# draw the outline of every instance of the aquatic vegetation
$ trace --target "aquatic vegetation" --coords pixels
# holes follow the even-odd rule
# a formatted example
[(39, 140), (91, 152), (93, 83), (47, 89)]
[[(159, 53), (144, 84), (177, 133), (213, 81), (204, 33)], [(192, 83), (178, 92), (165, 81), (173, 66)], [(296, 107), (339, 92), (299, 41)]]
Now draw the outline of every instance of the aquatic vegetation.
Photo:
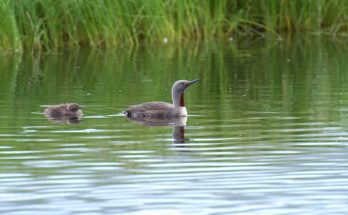
[(33, 0), (29, 1), (13, 0), (0, 0), (0, 11), (2, 15), (0, 22), (0, 50), (47, 50), (82, 46), (101, 47), (110, 47), (130, 45), (138, 45), (142, 43), (154, 43), (182, 42), (194, 40), (206, 41), (217, 38), (232, 38), (238, 36), (249, 36), (270, 34), (275, 35), (284, 32), (306, 32), (327, 33), (333, 35), (345, 35), (348, 29), (348, 5), (345, 1), (327, 0), (262, 0), (258, 1), (250, 0), (233, 0), (207, 1), (193, 0), (189, 1), (181, 0), (98, 0), (94, 1), (82, 0), (61, 1), (49, 0)]

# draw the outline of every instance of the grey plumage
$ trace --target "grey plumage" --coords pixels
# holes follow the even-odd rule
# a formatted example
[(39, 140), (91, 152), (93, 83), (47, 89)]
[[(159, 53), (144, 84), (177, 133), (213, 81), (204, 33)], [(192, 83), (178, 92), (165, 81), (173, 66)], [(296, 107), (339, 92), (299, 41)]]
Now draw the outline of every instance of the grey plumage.
[(45, 115), (50, 117), (51, 118), (58, 118), (66, 116), (81, 116), (82, 114), (81, 109), (80, 111), (81, 106), (75, 103), (70, 103), (72, 104), (67, 104), (51, 105), (45, 106), (46, 108), (44, 112)]
[(129, 106), (125, 112), (123, 113), (128, 117), (149, 117), (164, 118), (173, 117), (178, 114), (174, 112), (174, 106), (175, 105), (164, 102), (148, 102), (142, 104)]
[(184, 102), (184, 91), (192, 84), (197, 82), (198, 80), (189, 81), (185, 80), (179, 80), (174, 83), (172, 89), (172, 98), (173, 104), (158, 101), (154, 102), (148, 102), (136, 105), (131, 105), (122, 113), (129, 118), (170, 118), (182, 116), (186, 116), (187, 114), (186, 108)]

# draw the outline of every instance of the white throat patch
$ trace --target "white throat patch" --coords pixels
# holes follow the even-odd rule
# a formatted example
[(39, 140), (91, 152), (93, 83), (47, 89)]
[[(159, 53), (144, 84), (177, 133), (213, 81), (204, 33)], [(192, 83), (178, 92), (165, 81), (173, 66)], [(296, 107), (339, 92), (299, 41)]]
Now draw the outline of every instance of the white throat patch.
[(179, 115), (182, 116), (187, 116), (187, 111), (186, 107), (179, 107)]

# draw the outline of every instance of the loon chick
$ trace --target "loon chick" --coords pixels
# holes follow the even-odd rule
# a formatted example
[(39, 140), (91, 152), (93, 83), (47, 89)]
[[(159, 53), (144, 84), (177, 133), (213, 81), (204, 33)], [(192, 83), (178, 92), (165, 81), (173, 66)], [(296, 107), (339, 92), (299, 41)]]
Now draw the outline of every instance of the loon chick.
[(184, 91), (191, 85), (199, 81), (198, 79), (190, 81), (186, 80), (179, 80), (175, 82), (172, 88), (172, 96), (173, 104), (168, 103), (164, 102), (149, 102), (137, 105), (133, 105), (128, 107), (124, 113), (126, 117), (131, 118), (143, 118), (147, 117), (152, 118), (171, 118), (176, 117), (187, 116), (187, 110), (185, 106), (184, 99)]
[(69, 104), (65, 104), (53, 105), (45, 106), (46, 108), (44, 112), (45, 115), (51, 117), (51, 118), (55, 118), (66, 117), (66, 116), (71, 117), (78, 117), (82, 115), (81, 108), (82, 107), (78, 104), (74, 103), (67, 103)]

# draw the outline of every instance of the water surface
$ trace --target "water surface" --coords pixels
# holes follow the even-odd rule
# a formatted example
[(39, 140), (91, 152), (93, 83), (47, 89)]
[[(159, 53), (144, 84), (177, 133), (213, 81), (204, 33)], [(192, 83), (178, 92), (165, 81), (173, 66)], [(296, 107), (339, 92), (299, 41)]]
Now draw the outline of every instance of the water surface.
[[(192, 44), (179, 48), (170, 45), (148, 46), (133, 50), (90, 51), (84, 50), (40, 55), (0, 56), (0, 159), (0, 214), (25, 214), (299, 214), (343, 214), (348, 212), (348, 80), (347, 47), (344, 43), (327, 38), (314, 37), (301, 39), (292, 38), (281, 41), (238, 41), (231, 43)], [(189, 88), (185, 96), (189, 114), (186, 125), (146, 126), (128, 120), (120, 115), (127, 105), (156, 100), (170, 101), (170, 89), (175, 79), (200, 79), (199, 83)], [(84, 106), (83, 115), (79, 124), (67, 124), (48, 120), (42, 113), (42, 105), (62, 103), (77, 102)]]

